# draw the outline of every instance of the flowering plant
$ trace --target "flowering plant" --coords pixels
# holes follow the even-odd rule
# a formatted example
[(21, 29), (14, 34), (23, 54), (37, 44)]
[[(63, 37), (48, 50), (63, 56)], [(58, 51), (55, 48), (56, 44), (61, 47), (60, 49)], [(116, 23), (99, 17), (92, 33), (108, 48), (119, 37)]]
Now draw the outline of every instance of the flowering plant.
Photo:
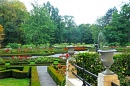
[(63, 58), (64, 60), (64, 56), (66, 60), (67, 59), (70, 57), (68, 53), (66, 54), (63, 53), (63, 54), (59, 56), (59, 58)]

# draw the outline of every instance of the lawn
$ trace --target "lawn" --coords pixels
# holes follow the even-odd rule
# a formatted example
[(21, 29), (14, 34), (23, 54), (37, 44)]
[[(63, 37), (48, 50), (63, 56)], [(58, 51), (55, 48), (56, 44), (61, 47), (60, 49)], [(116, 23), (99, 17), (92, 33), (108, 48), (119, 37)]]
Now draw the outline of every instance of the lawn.
[(3, 78), (5, 79), (0, 79), (0, 86), (29, 86), (29, 82), (30, 80), (26, 78), (27, 79), (22, 79), (8, 78)]

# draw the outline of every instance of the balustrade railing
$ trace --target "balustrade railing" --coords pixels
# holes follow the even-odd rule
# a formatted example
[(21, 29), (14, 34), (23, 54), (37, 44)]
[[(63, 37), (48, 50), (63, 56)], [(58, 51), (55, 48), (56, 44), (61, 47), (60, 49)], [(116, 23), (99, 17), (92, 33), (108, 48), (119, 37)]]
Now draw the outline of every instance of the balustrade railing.
[(118, 85), (113, 82), (111, 82), (111, 86), (120, 86)]
[(86, 81), (84, 76), (86, 75), (84, 74), (87, 74), (91, 76), (96, 79), (98, 78), (98, 76), (86, 70), (86, 69), (75, 64), (71, 64), (74, 66), (76, 66), (74, 67), (82, 71), (82, 77), (80, 77), (80, 76), (76, 74), (72, 71), (72, 74), (78, 78), (83, 82), (83, 85), (81, 86), (87, 86), (85, 85), (89, 86), (93, 86), (88, 82)]

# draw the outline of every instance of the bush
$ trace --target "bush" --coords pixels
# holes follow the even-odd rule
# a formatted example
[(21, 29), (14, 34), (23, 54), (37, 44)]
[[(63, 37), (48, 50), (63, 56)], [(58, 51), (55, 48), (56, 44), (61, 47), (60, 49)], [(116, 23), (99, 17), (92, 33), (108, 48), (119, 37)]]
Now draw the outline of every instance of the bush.
[[(29, 67), (28, 66), (26, 67), (22, 68), (24, 67), (11, 67), (4, 69), (6, 70), (1, 70), (0, 73), (0, 78), (9, 78), (10, 77), (22, 79), (20, 78), (28, 78), (29, 73), (28, 75), (29, 71)], [(20, 70), (21, 70), (21, 71), (20, 72)], [(23, 71), (22, 72), (22, 70), (23, 70)]]
[(15, 43), (8, 43), (6, 47), (7, 48), (11, 48), (15, 49), (20, 47), (22, 45)]
[(48, 72), (52, 78), (56, 83), (56, 84), (60, 86), (64, 86), (65, 82), (65, 77), (62, 77), (64, 76), (56, 72), (56, 70), (52, 67), (54, 66), (48, 66), (47, 69)]
[[(115, 54), (114, 57), (114, 62), (111, 68), (109, 69), (111, 70), (116, 74), (118, 75), (120, 82), (121, 86), (130, 86), (125, 84), (128, 84), (128, 81), (127, 83), (125, 77), (130, 75), (130, 53), (125, 53), (123, 54)], [(81, 67), (83, 67), (90, 72), (93, 72), (91, 73), (98, 75), (96, 74), (100, 73), (105, 70), (105, 67), (104, 69), (98, 54), (96, 53), (82, 53), (78, 54), (75, 58), (76, 58), (77, 65)], [(85, 76), (86, 81), (90, 82), (93, 86), (97, 86), (97, 81), (90, 76), (88, 75)], [(81, 71), (77, 69), (78, 75), (80, 75), (82, 78), (82, 71)]]
[(28, 72), (22, 71), (20, 71), (15, 69), (13, 70), (12, 71), (12, 77), (20, 79), (24, 78), (28, 78)]
[(37, 70), (36, 66), (32, 66), (31, 77), (31, 86), (40, 86), (40, 83)]

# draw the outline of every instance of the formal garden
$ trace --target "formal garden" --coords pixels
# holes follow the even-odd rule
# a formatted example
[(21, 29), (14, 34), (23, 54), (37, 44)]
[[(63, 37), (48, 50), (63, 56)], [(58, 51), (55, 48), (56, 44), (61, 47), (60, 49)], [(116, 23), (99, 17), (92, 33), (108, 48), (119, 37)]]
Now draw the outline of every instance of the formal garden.
[[(101, 73), (105, 68), (102, 63), (100, 57), (100, 53), (96, 51), (101, 49), (104, 50), (113, 49), (117, 50), (113, 56), (114, 60), (111, 69), (114, 73), (118, 75), (120, 82), (121, 86), (130, 86), (130, 32), (129, 28), (130, 20), (129, 22), (130, 14), (130, 3), (122, 3), (120, 12), (115, 7), (111, 8), (101, 17), (97, 19), (95, 24), (83, 24), (77, 25), (74, 20), (74, 17), (69, 15), (61, 16), (57, 7), (54, 7), (49, 1), (39, 6), (37, 2), (31, 3), (32, 7), (32, 10), (28, 11), (24, 3), (18, 0), (0, 0), (0, 86), (40, 86), (40, 82), (37, 69), (37, 66), (47, 66), (47, 71), (57, 85), (61, 86), (65, 86), (66, 80), (66, 61), (71, 57), (68, 53), (68, 46), (74, 46), (75, 53), (72, 57), (76, 60), (75, 65), (82, 66), (89, 71), (95, 74)], [(90, 76), (84, 75), (85, 79), (93, 85), (91, 86), (97, 86), (97, 80), (95, 80)], [(82, 71), (77, 69), (77, 74), (82, 77)], [(52, 56), (60, 53), (60, 56), (54, 57)]]

